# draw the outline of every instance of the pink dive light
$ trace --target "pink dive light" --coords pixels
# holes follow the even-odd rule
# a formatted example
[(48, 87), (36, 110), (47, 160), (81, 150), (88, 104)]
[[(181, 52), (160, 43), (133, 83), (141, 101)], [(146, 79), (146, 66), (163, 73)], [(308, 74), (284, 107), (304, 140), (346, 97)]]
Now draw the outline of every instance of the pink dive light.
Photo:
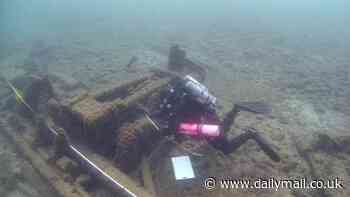
[(219, 125), (207, 124), (188, 123), (180, 123), (179, 127), (178, 132), (179, 133), (192, 136), (199, 136), (214, 137), (218, 137), (220, 134), (220, 130)]
[(213, 125), (203, 124), (202, 126), (201, 124), (201, 128), (200, 131), (202, 135), (209, 137), (217, 137), (221, 134), (220, 133), (219, 125)]

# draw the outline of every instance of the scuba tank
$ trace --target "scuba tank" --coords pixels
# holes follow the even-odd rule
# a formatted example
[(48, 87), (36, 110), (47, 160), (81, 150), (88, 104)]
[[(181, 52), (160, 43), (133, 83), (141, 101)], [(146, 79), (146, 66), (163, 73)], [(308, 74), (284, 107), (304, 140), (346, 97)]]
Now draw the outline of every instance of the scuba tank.
[(186, 75), (183, 80), (184, 89), (187, 94), (193, 99), (205, 106), (206, 106), (210, 109), (214, 109), (216, 105), (216, 97), (214, 97), (204, 85), (199, 82), (189, 75)]

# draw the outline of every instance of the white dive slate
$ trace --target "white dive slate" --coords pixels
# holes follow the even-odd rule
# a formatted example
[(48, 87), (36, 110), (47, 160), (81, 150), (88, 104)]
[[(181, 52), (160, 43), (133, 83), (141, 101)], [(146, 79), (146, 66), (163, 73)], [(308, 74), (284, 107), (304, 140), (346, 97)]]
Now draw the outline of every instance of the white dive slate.
[(177, 157), (172, 157), (172, 163), (176, 180), (181, 180), (194, 178), (195, 176), (193, 171), (192, 164), (190, 160), (189, 156), (179, 156)]

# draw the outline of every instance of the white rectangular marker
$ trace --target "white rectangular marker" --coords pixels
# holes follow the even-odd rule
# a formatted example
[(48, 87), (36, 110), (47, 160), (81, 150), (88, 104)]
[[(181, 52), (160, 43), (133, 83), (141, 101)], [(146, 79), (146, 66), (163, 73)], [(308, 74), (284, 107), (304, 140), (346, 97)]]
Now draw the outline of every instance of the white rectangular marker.
[(171, 158), (176, 180), (182, 180), (195, 178), (194, 172), (192, 166), (189, 156), (179, 156), (177, 157), (173, 157)]

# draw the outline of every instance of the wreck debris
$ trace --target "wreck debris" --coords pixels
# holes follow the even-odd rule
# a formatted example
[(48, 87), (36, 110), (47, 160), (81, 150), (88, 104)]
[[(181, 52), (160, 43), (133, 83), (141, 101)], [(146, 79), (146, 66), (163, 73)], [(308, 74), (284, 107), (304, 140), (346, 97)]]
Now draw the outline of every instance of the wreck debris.
[(97, 178), (109, 185), (113, 188), (116, 193), (122, 196), (129, 197), (138, 197), (133, 192), (129, 191), (126, 187), (122, 185), (105, 172), (92, 162), (85, 156), (74, 147), (72, 146), (70, 146), (71, 149), (77, 156), (78, 157), (82, 159), (80, 160), (83, 166), (85, 166), (95, 172)]
[(113, 158), (119, 167), (121, 169), (126, 172), (129, 172), (134, 169), (138, 164), (141, 153), (139, 152), (141, 148), (137, 140), (138, 138), (137, 134), (137, 130), (132, 126), (134, 125), (124, 125), (126, 126), (120, 128), (120, 133), (117, 139), (117, 146), (115, 150), (115, 154)]
[(143, 118), (121, 127), (118, 132), (119, 133), (117, 139), (115, 152), (114, 159), (120, 168), (125, 171), (129, 172), (133, 170), (138, 166), (141, 161), (142, 157), (149, 148), (157, 139), (153, 130), (153, 125), (145, 118)]
[(207, 72), (203, 67), (203, 65), (201, 65), (197, 64), (190, 60), (186, 57), (186, 52), (177, 45), (174, 45), (170, 47), (168, 59), (168, 69), (175, 72), (185, 74), (193, 73), (197, 75), (198, 75), (199, 82), (200, 81), (204, 81), (206, 78)]
[[(84, 154), (79, 151), (76, 147), (69, 143), (65, 136), (63, 136), (65, 142), (68, 142), (64, 144), (67, 149), (69, 155), (76, 159), (79, 163), (87, 169), (87, 171), (96, 176), (94, 177), (105, 183), (109, 185), (114, 191), (122, 196), (129, 197), (137, 197), (135, 194), (122, 185), (101, 169), (94, 163), (87, 158)], [(56, 137), (60, 135), (58, 131), (53, 129), (48, 126), (48, 128), (51, 132), (54, 137)]]
[(25, 99), (31, 107), (33, 107), (34, 111), (42, 113), (47, 113), (47, 103), (50, 98), (54, 97), (54, 95), (53, 88), (50, 81), (49, 82), (48, 76), (34, 76), (32, 82), (25, 92)]
[[(160, 96), (164, 88), (169, 86), (169, 82), (172, 82), (177, 75), (165, 75), (154, 73), (145, 77), (123, 83), (113, 83), (104, 90), (97, 92), (88, 92), (82, 91), (80, 95), (74, 97), (57, 100), (52, 96), (36, 97), (31, 103), (45, 116), (46, 112), (40, 105), (45, 104), (50, 116), (48, 120), (42, 117), (37, 118), (39, 131), (37, 138), (42, 138), (44, 142), (37, 150), (49, 155), (43, 149), (48, 147), (57, 153), (50, 159), (64, 169), (64, 174), (71, 174), (67, 176), (63, 176), (66, 181), (77, 183), (86, 172), (90, 175), (87, 182), (91, 184), (94, 180), (98, 180), (106, 185), (117, 194), (125, 196), (136, 196), (136, 192), (124, 186), (130, 186), (123, 181), (119, 182), (119, 177), (109, 171), (121, 169), (123, 173), (136, 174), (141, 170), (146, 174), (142, 177), (144, 181), (150, 183), (153, 175), (145, 169), (148, 164), (139, 164), (146, 158), (150, 160), (149, 169), (159, 158), (159, 152), (167, 150), (169, 147), (158, 148), (164, 138), (161, 132), (154, 132), (162, 129), (150, 120), (159, 110)], [(250, 139), (256, 140), (262, 149), (274, 160), (279, 160), (279, 156), (270, 149), (269, 144), (259, 137), (256, 131), (247, 131), (245, 136), (231, 143), (231, 151)], [(269, 111), (257, 104), (252, 106), (237, 104), (234, 110), (249, 110), (257, 113)], [(76, 172), (75, 165), (62, 162), (68, 158), (79, 164), (84, 168), (84, 173)], [(185, 146), (177, 149), (190, 152), (189, 154), (201, 157), (204, 155), (193, 153)], [(31, 84), (29, 89), (35, 90), (40, 85), (40, 81), (44, 78), (38, 78), (39, 85)], [(60, 127), (67, 131), (67, 136), (58, 132)], [(139, 106), (144, 106), (146, 114), (140, 113)], [(65, 139), (69, 138), (74, 140), (73, 145)], [(169, 145), (173, 147), (180, 145), (176, 142)], [(141, 191), (141, 196), (147, 197)], [(49, 145), (55, 144), (56, 148)], [(114, 164), (120, 168), (115, 168)], [(99, 166), (103, 166), (103, 170)]]
[(53, 156), (48, 160), (51, 161), (49, 162), (56, 163), (57, 160), (61, 158), (65, 155), (67, 154), (67, 148), (69, 145), (68, 138), (65, 131), (62, 129), (60, 128), (56, 130), (57, 135), (54, 136), (54, 152)]
[[(300, 139), (299, 141), (297, 137), (295, 134), (291, 133), (291, 138), (296, 149), (301, 158), (305, 161), (309, 168), (312, 179), (317, 180), (317, 179), (320, 180), (320, 177), (318, 173), (317, 174), (317, 169), (315, 166), (315, 164), (312, 158), (312, 155), (309, 149), (305, 149), (305, 146), (302, 145)], [(326, 197), (330, 197), (330, 193), (324, 188), (320, 188), (313, 191), (314, 192), (316, 196)]]
[[(115, 179), (105, 172), (94, 163), (90, 160), (66, 139), (63, 139), (69, 143), (60, 144), (67, 150), (64, 155), (68, 155), (76, 160), (88, 172), (96, 178), (106, 184), (115, 192), (120, 195), (124, 197), (136, 197), (137, 195), (129, 190)], [(25, 141), (9, 131), (5, 130), (6, 135), (17, 145), (20, 150), (26, 157), (30, 157), (30, 161), (32, 161), (34, 166), (39, 169), (39, 172), (47, 177), (52, 185), (54, 185), (57, 192), (63, 196), (81, 196), (79, 195), (88, 196), (85, 192), (81, 190), (78, 191), (75, 189), (61, 191), (57, 190), (63, 185), (66, 185), (66, 183), (60, 183), (60, 179), (51, 175), (50, 170), (50, 166), (45, 165), (44, 162), (37, 153), (35, 153)], [(48, 125), (47, 123), (43, 122), (42, 125), (45, 125), (50, 132), (51, 133), (47, 133), (53, 137), (57, 137), (59, 132)], [(79, 193), (73, 195), (73, 193), (69, 194), (69, 193), (75, 191)], [(51, 176), (52, 180), (49, 180)], [(74, 186), (72, 186), (66, 188), (70, 188)], [(3, 127), (0, 128), (4, 129)]]
[[(64, 173), (65, 173), (65, 178), (63, 178), (69, 182), (74, 183), (77, 179), (79, 177), (84, 175), (84, 169), (80, 167), (78, 163), (75, 161), (70, 159), (70, 158), (63, 156), (54, 164), (61, 168)], [(50, 162), (50, 157), (49, 160)]]
[(139, 59), (135, 56), (132, 56), (128, 63), (125, 67), (128, 69), (130, 69), (138, 60)]
[(140, 165), (141, 167), (141, 171), (143, 172), (139, 173), (142, 175), (141, 179), (141, 183), (150, 193), (155, 194), (156, 194), (155, 189), (154, 181), (153, 179), (153, 175), (149, 158), (145, 157), (144, 156)]
[[(85, 170), (91, 174), (96, 178), (109, 186), (115, 193), (120, 195), (129, 197), (131, 196), (135, 197), (136, 195), (130, 191), (113, 178), (108, 174), (100, 169), (96, 164), (91, 161), (82, 153), (67, 140), (67, 136), (59, 131), (61, 129), (55, 129), (47, 124), (45, 118), (40, 118), (40, 116), (36, 119), (37, 113), (33, 111), (32, 115), (34, 120), (41, 121), (37, 123), (41, 126), (42, 131), (48, 131), (47, 135), (51, 138), (55, 139), (55, 154), (52, 158), (48, 159), (52, 161), (57, 161), (64, 156), (68, 156), (73, 158), (80, 163), (81, 166), (85, 168)], [(55, 109), (57, 102), (51, 102)], [(64, 179), (67, 180), (71, 178), (65, 177)], [(63, 196), (67, 196), (65, 193)], [(83, 196), (89, 196), (84, 194)], [(22, 137), (18, 138), (19, 139)], [(40, 149), (35, 149), (38, 150)]]
[(313, 149), (316, 150), (320, 150), (324, 151), (328, 153), (337, 153), (342, 151), (340, 145), (334, 140), (329, 136), (326, 134), (318, 134), (316, 138), (317, 139), (315, 143), (313, 145)]
[(259, 132), (258, 133), (255, 129), (249, 128), (247, 128), (246, 132), (251, 134), (252, 136), (252, 137), (262, 150), (274, 161), (278, 162), (282, 159), (281, 158), (277, 152), (273, 149), (271, 145), (266, 139), (261, 136)]
[(186, 65), (185, 57), (186, 59), (186, 53), (184, 50), (180, 49), (178, 45), (173, 45), (175, 46), (171, 46), (170, 48), (168, 60), (168, 64), (169, 70), (171, 70), (181, 72), (184, 70), (184, 66)]
[(44, 147), (49, 145), (53, 143), (53, 140), (51, 134), (50, 136), (50, 131), (47, 126), (45, 122), (46, 118), (39, 114), (35, 116), (34, 120), (34, 124), (36, 128), (36, 131), (34, 136), (34, 140), (32, 144), (33, 148), (36, 149), (40, 147)]
[[(53, 187), (49, 189), (54, 191), (61, 196), (81, 197), (82, 194), (88, 196), (84, 191), (77, 187), (75, 187), (71, 184), (67, 183), (60, 178), (60, 174), (52, 173), (56, 170), (54, 168), (46, 163), (45, 154), (41, 153), (43, 152), (34, 151), (31, 147), (30, 143), (21, 136), (17, 135), (7, 128), (2, 120), (0, 120), (0, 127), (3, 132), (2, 132), (9, 140), (12, 143), (16, 146), (16, 150), (27, 159), (33, 167), (45, 180), (51, 186)], [(71, 192), (75, 190), (75, 193)]]
[[(149, 130), (153, 129), (153, 125), (137, 109), (137, 105), (146, 102), (151, 109), (152, 96), (167, 85), (171, 79), (167, 77), (160, 77), (154, 74), (139, 79), (126, 82), (121, 84), (119, 83), (96, 93), (83, 94), (75, 97), (60, 104), (56, 102), (51, 103), (50, 108), (52, 112), (54, 120), (58, 123), (63, 126), (72, 137), (83, 137), (97, 150), (104, 154), (114, 157), (117, 164), (121, 166), (126, 166), (125, 170), (131, 169), (139, 163), (129, 164), (128, 158), (124, 158), (125, 154), (122, 150), (126, 152), (132, 152), (128, 156), (132, 160), (138, 161), (142, 158), (142, 154), (146, 148), (142, 147), (153, 140), (144, 140), (143, 138), (152, 139)], [(138, 145), (141, 141), (145, 142), (141, 145)]]

